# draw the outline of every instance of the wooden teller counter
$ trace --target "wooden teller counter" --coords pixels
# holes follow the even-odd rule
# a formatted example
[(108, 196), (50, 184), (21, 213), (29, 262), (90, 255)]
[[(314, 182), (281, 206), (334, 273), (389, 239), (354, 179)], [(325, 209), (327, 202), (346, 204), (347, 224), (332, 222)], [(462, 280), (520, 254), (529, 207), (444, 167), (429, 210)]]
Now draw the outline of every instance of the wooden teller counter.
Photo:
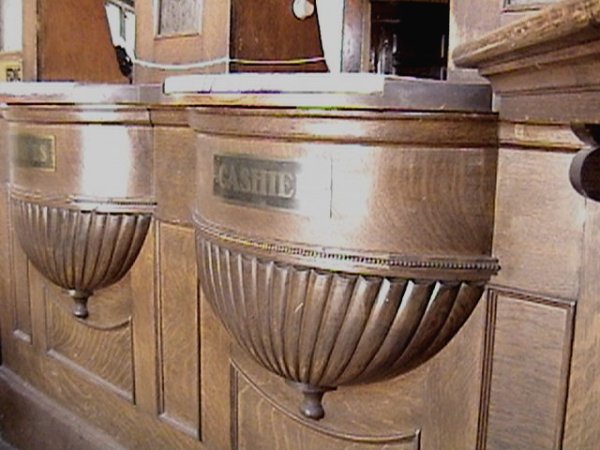
[[(455, 48), (447, 81), (367, 73), (259, 73), (197, 74), (161, 78), (149, 70), (138, 72), (137, 85), (49, 82), (0, 85), (0, 438), (18, 449), (410, 450), (595, 449), (600, 439), (600, 355), (598, 285), (600, 246), (596, 231), (600, 219), (598, 51), (600, 10), (595, 0), (566, 0), (536, 13), (512, 5), (501, 18), (505, 27)], [(385, 52), (387, 11), (406, 8), (373, 1)], [(426, 73), (445, 76), (446, 58)], [(348, 12), (360, 2), (346, 2)]]
[[(467, 345), (478, 327), (463, 326), (481, 299), (487, 281), (500, 269), (491, 252), (497, 158), (496, 115), (490, 112), (490, 88), (483, 86), (403, 79), (369, 74), (237, 75), (181, 76), (158, 86), (119, 87), (46, 83), (28, 84), (4, 89), (2, 154), (7, 167), (1, 205), (3, 261), (2, 374), (3, 433), (17, 445), (61, 447), (79, 439), (83, 448), (300, 448), (382, 447), (411, 448), (429, 442), (422, 430), (451, 435), (453, 426), (474, 430), (475, 408), (465, 408), (449, 417), (447, 408), (477, 394), (478, 346)], [(459, 447), (474, 434), (454, 436)], [(440, 379), (448, 379), (442, 393), (434, 390)]]

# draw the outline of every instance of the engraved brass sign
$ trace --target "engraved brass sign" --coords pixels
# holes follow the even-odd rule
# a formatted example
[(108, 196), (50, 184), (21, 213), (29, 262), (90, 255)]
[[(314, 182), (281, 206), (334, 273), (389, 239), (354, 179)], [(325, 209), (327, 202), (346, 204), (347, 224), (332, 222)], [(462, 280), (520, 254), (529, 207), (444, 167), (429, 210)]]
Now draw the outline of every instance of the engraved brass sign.
[(214, 155), (214, 168), (213, 193), (220, 197), (242, 203), (293, 210), (298, 208), (297, 189), (297, 180), (301, 167), (299, 163), (292, 161), (266, 160), (262, 159), (237, 156), (219, 155)]
[(56, 162), (55, 141), (53, 136), (42, 136), (30, 134), (18, 134), (12, 137), (14, 141), (13, 152), (13, 161), (16, 166), (24, 168), (29, 168), (47, 170), (52, 171), (56, 171)]

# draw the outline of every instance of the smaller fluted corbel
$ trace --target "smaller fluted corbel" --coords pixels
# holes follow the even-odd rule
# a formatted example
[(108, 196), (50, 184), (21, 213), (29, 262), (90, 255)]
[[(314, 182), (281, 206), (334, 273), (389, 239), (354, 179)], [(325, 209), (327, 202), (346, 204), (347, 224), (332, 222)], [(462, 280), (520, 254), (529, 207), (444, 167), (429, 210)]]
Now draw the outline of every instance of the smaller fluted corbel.
[(572, 127), (579, 139), (583, 141), (585, 145), (575, 156), (570, 167), (570, 181), (575, 190), (583, 196), (595, 201), (600, 201), (600, 125), (576, 125)]
[(123, 205), (115, 202), (102, 202), (102, 208), (95, 207), (83, 208), (77, 204), (56, 204), (50, 199), (35, 200), (13, 193), (12, 202), (12, 216), (17, 236), (25, 253), (34, 267), (55, 285), (67, 291), (74, 302), (71, 310), (74, 316), (83, 320), (88, 318), (89, 313), (87, 305), (89, 297), (99, 290), (115, 284), (124, 277), (136, 260), (149, 229), (151, 220), (150, 207), (146, 204), (129, 205), (127, 210), (123, 210)]

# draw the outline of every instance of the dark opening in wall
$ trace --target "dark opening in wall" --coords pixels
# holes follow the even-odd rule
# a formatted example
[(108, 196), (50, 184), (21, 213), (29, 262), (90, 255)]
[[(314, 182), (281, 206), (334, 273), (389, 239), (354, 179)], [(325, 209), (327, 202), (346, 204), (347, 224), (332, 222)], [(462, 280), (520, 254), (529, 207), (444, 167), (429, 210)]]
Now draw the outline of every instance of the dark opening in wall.
[(447, 70), (447, 55), (449, 20), (449, 4), (431, 1), (426, 1), (371, 0), (371, 26), (370, 71), (373, 72), (417, 77), (422, 78), (445, 79)]

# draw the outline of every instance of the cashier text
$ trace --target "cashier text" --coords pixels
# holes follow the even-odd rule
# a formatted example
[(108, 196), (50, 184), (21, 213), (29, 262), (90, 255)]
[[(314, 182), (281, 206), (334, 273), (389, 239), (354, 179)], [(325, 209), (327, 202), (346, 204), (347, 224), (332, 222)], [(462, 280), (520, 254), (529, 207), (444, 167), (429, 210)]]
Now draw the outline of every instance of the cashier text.
[(266, 160), (249, 157), (214, 155), (214, 170), (213, 193), (222, 197), (255, 204), (259, 203), (276, 207), (293, 208), (297, 189), (297, 175), (299, 164), (292, 161), (284, 161)]

